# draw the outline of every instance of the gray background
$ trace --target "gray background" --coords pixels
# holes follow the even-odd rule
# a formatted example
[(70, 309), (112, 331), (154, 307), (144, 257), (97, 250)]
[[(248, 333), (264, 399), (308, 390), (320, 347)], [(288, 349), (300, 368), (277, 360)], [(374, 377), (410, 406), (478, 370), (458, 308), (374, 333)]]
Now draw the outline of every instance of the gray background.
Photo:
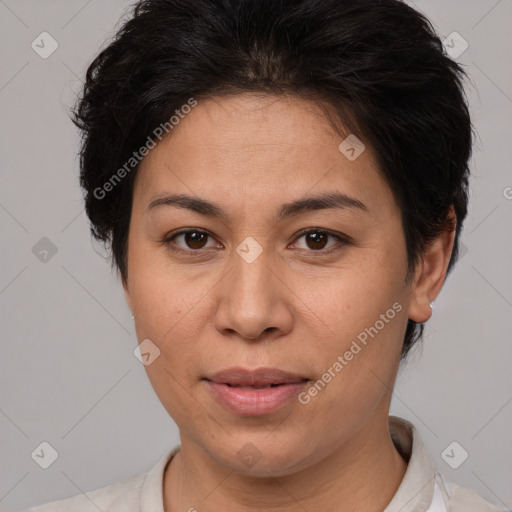
[[(103, 247), (91, 242), (77, 178), (78, 136), (67, 115), (85, 70), (107, 37), (112, 36), (129, 4), (125, 1), (0, 0), (1, 68), (0, 76), (1, 154), (0, 222), (2, 239), (0, 261), (1, 358), (0, 367), (0, 509), (15, 510), (94, 489), (150, 469), (165, 452), (179, 442), (177, 428), (154, 394), (142, 364), (132, 355), (137, 342), (120, 283), (110, 271)], [(512, 208), (511, 143), (512, 78), (510, 65), (512, 4), (511, 0), (417, 0), (414, 4), (430, 18), (442, 38), (457, 30), (470, 46), (457, 60), (464, 64), (472, 79), (467, 88), (477, 135), (472, 165), (471, 206), (462, 239), (467, 250), (435, 304), (434, 316), (427, 326), (424, 346), (412, 354), (408, 363), (401, 370), (390, 412), (409, 419), (417, 426), (440, 471), (450, 480), (471, 487), (495, 503), (512, 507), (512, 399), (511, 356), (512, 302), (510, 217)], [(58, 451), (58, 459), (45, 471), (30, 456), (43, 440), (48, 442)], [(448, 467), (440, 453), (455, 440), (470, 454), (457, 470)], [(48, 31), (60, 46), (44, 60), (30, 46), (42, 31)], [(44, 263), (32, 248), (45, 236), (58, 248)]]

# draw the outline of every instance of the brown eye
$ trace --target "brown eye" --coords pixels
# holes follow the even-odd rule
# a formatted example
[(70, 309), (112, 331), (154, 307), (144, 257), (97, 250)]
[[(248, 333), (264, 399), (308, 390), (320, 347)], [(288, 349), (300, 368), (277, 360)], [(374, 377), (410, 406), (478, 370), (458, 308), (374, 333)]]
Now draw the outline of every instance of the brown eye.
[[(311, 229), (306, 231), (301, 232), (296, 240), (304, 239), (305, 243), (305, 250), (309, 250), (311, 252), (318, 252), (327, 253), (337, 248), (336, 245), (341, 246), (345, 245), (349, 242), (341, 236), (329, 232), (324, 230), (316, 229)], [(328, 246), (328, 242), (330, 238), (338, 242)]]
[[(208, 240), (210, 236), (208, 233), (198, 230), (194, 229), (185, 230), (175, 234), (169, 237), (164, 240), (165, 244), (169, 245), (178, 245), (179, 248), (178, 250), (182, 249), (186, 250), (188, 249), (194, 251), (204, 249)], [(182, 243), (178, 244), (175, 242), (182, 237)]]
[(311, 232), (307, 234), (306, 233), (305, 238), (306, 242), (309, 248), (316, 250), (324, 249), (327, 243), (329, 235), (325, 233), (321, 232)]
[(184, 234), (184, 240), (186, 244), (189, 248), (195, 249), (199, 249), (203, 248), (206, 242), (208, 235), (204, 233), (196, 231), (191, 231)]

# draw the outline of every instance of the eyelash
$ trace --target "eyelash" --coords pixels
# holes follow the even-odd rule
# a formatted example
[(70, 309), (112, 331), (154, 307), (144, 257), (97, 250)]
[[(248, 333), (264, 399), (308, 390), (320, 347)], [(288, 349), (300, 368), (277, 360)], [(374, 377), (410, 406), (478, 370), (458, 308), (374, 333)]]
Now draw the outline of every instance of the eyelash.
[[(304, 249), (308, 252), (313, 253), (317, 253), (320, 255), (325, 255), (340, 250), (351, 242), (349, 237), (340, 235), (324, 229), (314, 228), (309, 228), (301, 231), (296, 235), (295, 242), (297, 241), (305, 235), (312, 233), (318, 233), (325, 234), (337, 240), (337, 244), (327, 249), (310, 250)], [(204, 249), (184, 249), (173, 247), (171, 243), (174, 239), (181, 235), (191, 233), (197, 233), (206, 235), (213, 238), (208, 232), (198, 229), (186, 229), (168, 236), (159, 242), (164, 244), (172, 251), (178, 253), (190, 253), (197, 255)]]

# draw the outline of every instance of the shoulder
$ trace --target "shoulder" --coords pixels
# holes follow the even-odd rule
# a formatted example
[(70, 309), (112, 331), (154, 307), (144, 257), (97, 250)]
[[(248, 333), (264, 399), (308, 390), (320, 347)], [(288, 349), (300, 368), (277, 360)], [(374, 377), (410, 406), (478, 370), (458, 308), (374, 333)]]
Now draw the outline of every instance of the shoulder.
[(107, 511), (111, 506), (116, 505), (116, 512), (130, 512), (138, 510), (140, 491), (147, 473), (142, 473), (112, 484), (84, 493), (82, 493), (65, 499), (49, 502), (29, 509), (24, 512), (98, 512), (98, 510)]
[(142, 509), (157, 512), (163, 512), (163, 478), (167, 465), (176, 453), (180, 450), (182, 446), (178, 445), (164, 454), (150, 470), (119, 481), (113, 484), (67, 498), (42, 504), (28, 509), (22, 512), (99, 512), (137, 512)]
[(445, 511), (450, 512), (507, 512), (507, 510), (485, 500), (475, 491), (449, 481), (437, 469), (422, 440), (419, 432), (413, 424), (402, 418), (390, 416), (389, 420), (390, 434), (397, 450), (408, 463), (407, 470), (395, 496), (384, 512), (396, 512), (396, 510), (425, 510), (429, 512)]
[(485, 500), (478, 494), (474, 490), (458, 485), (443, 478), (445, 499), (447, 503), (448, 512), (506, 512), (507, 509), (500, 507)]
[(178, 445), (163, 455), (153, 468), (146, 472), (138, 474), (103, 487), (64, 499), (50, 502), (27, 509), (23, 512), (99, 512), (137, 512), (142, 509), (157, 512), (163, 512), (163, 488), (162, 484), (165, 469), (172, 458), (180, 449), (180, 445)]

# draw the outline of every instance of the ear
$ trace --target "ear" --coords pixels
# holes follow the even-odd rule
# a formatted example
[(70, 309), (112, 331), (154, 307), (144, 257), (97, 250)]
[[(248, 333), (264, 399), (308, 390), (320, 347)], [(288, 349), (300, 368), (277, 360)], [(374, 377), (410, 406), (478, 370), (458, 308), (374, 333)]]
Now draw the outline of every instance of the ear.
[(430, 302), (435, 300), (441, 290), (445, 280), (448, 266), (452, 252), (455, 238), (456, 218), (453, 205), (448, 214), (446, 227), (430, 245), (426, 248), (416, 269), (411, 290), (411, 297), (408, 314), (409, 318), (417, 323), (421, 323), (427, 321), (431, 317), (432, 313)]
[(125, 296), (126, 301), (130, 310), (132, 313), (133, 315), (133, 311), (130, 293), (127, 281), (125, 281), (122, 277), (121, 280)]

